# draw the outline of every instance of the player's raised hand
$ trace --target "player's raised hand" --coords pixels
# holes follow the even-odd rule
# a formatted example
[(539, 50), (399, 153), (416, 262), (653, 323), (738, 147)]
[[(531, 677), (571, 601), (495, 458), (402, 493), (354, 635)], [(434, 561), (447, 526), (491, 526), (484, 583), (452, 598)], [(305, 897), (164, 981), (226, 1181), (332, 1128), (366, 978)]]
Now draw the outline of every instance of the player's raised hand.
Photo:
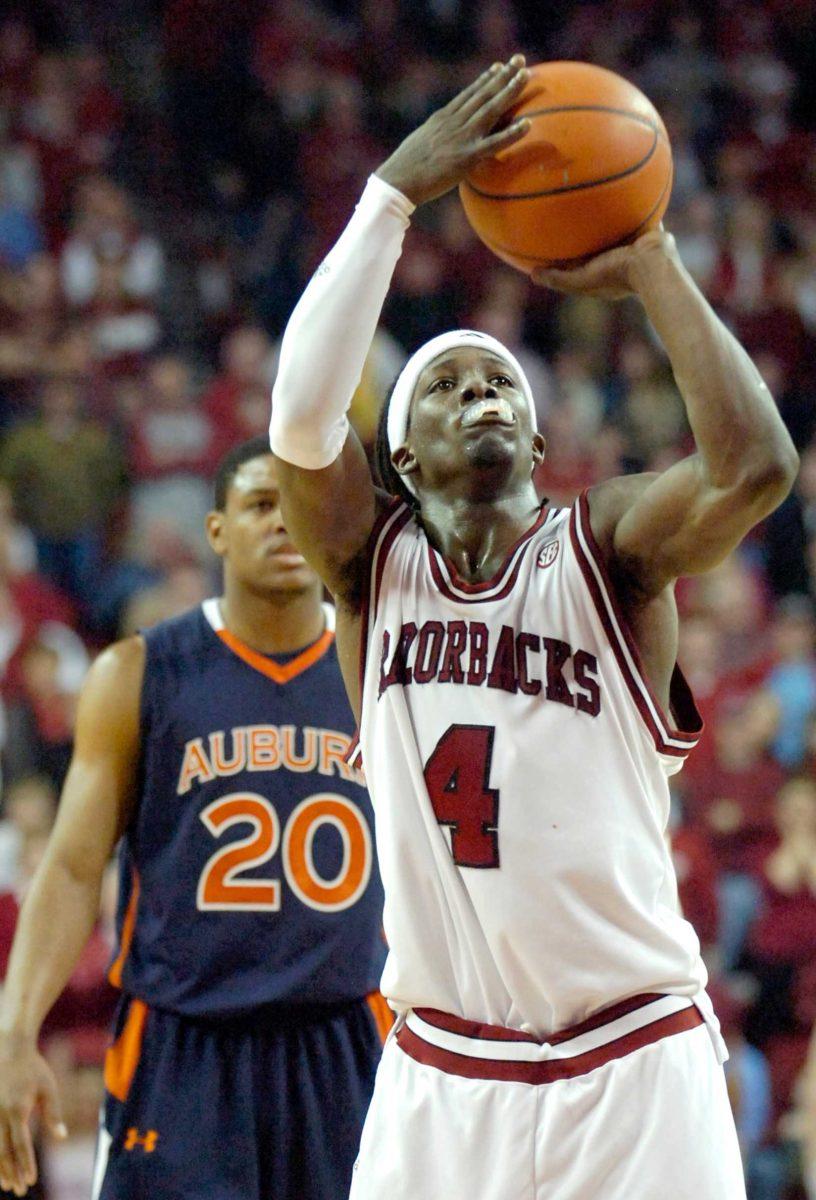
[(447, 104), (433, 114), (403, 141), (394, 153), (377, 169), (376, 174), (418, 205), (438, 197), (455, 187), (475, 164), (519, 140), (529, 128), (529, 121), (521, 118), (497, 130), (497, 125), (516, 101), (528, 78), (524, 56), (515, 54), (506, 64), (495, 63)]
[(1, 1034), (0, 1039), (0, 1186), (22, 1197), (37, 1180), (37, 1169), (30, 1127), (31, 1116), (37, 1111), (49, 1132), (60, 1140), (68, 1135), (62, 1120), (56, 1081), (50, 1068), (32, 1043), (19, 1041), (9, 1034)]
[(637, 292), (637, 274), (658, 257), (677, 257), (675, 241), (662, 227), (649, 231), (630, 244), (612, 249), (592, 257), (580, 265), (566, 269), (538, 268), (531, 274), (534, 282), (567, 293), (580, 293), (608, 300), (619, 300)]

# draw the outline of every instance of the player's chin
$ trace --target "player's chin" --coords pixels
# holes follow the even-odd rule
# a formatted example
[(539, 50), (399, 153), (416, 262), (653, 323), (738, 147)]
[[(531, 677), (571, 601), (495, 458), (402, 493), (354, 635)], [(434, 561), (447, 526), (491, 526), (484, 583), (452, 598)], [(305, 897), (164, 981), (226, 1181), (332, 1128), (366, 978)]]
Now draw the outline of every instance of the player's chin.
[(468, 438), (465, 448), (466, 455), (470, 463), (477, 467), (499, 465), (503, 463), (511, 463), (517, 455), (519, 446), (518, 428), (499, 425), (488, 425), (473, 431), (476, 435)]
[(298, 566), (282, 567), (275, 564), (270, 565), (256, 582), (262, 589), (274, 594), (287, 593), (295, 594), (313, 589), (317, 581), (317, 575), (305, 562)]

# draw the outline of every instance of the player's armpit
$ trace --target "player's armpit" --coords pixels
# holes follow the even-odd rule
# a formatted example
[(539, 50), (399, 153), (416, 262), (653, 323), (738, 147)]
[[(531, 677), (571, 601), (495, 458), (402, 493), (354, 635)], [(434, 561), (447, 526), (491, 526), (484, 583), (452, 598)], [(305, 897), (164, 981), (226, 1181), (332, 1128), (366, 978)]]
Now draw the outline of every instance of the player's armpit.
[(729, 486), (715, 486), (707, 476), (701, 456), (695, 453), (661, 473), (618, 478), (593, 490), (591, 501), (592, 526), (599, 543), (606, 546), (618, 569), (645, 598), (657, 596), (678, 577), (702, 573), (716, 566), (739, 544), (748, 532), (780, 503), (790, 488), (790, 477), (783, 470), (746, 471)]

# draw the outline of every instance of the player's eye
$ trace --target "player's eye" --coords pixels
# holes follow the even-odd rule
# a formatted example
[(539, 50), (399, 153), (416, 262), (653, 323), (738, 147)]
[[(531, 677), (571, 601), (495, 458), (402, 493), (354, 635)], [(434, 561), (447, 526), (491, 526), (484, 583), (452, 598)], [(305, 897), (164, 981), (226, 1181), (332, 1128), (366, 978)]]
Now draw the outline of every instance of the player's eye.
[(450, 391), (454, 386), (454, 381), (448, 377), (443, 377), (434, 381), (429, 390), (431, 393), (439, 391)]
[(515, 387), (514, 381), (507, 376), (502, 374), (500, 374), (492, 377), (489, 382), (495, 386), (504, 387), (508, 386)]

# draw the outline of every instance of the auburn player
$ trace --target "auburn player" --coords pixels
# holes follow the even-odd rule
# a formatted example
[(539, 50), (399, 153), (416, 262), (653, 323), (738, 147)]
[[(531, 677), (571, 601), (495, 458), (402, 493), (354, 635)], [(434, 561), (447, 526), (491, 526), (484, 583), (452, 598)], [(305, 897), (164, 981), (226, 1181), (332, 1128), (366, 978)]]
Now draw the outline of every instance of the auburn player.
[(381, 928), (382, 895), (372, 849), (372, 814), (362, 775), (344, 762), (354, 725), (337, 665), (331, 609), (322, 604), (322, 583), (292, 546), (281, 522), (276, 463), (264, 438), (233, 449), (220, 466), (206, 532), (224, 567), (224, 596), (107, 649), (94, 663), (82, 691), (72, 761), (50, 847), (21, 913), (0, 1013), (0, 1181), (21, 1196), (36, 1177), (28, 1124), (36, 1106), (59, 1135), (59, 1105), (51, 1072), (36, 1050), (40, 1023), (61, 990), (96, 917), (101, 876), (115, 843), (122, 837), (119, 948), (110, 974), (123, 993), (105, 1068), (106, 1093), (93, 1191), (95, 1200), (240, 1198), (244, 1200), (336, 1200), (345, 1195), (388, 1019), (377, 986), (384, 956)]
[(790, 489), (797, 457), (768, 392), (745, 352), (722, 326), (681, 265), (670, 236), (657, 231), (570, 272), (543, 273), (540, 283), (609, 298), (636, 295), (662, 337), (685, 402), (698, 451), (662, 474), (610, 480), (561, 511), (540, 506), (530, 476), (545, 450), (528, 384), (515, 358), (496, 340), (468, 330), (444, 334), (415, 352), (395, 384), (381, 424), (379, 454), (385, 491), (375, 489), (364, 455), (345, 417), (414, 207), (451, 189), (474, 163), (522, 135), (524, 125), (501, 120), (525, 81), (523, 58), (492, 68), (406, 139), (370, 181), (347, 228), (302, 297), (285, 334), (270, 423), (288, 530), (338, 599), (338, 637), (345, 678), (360, 718), (360, 740), (375, 806), (389, 952), (382, 989), (399, 1016), (383, 1057), (352, 1189), (353, 1200), (497, 1200), (532, 1195), (562, 1200), (735, 1200), (746, 1193), (721, 1064), (726, 1053), (708, 999), (697, 937), (681, 916), (665, 835), (669, 806), (668, 780), (696, 741), (700, 720), (675, 662), (678, 629), (672, 582), (718, 563)]

